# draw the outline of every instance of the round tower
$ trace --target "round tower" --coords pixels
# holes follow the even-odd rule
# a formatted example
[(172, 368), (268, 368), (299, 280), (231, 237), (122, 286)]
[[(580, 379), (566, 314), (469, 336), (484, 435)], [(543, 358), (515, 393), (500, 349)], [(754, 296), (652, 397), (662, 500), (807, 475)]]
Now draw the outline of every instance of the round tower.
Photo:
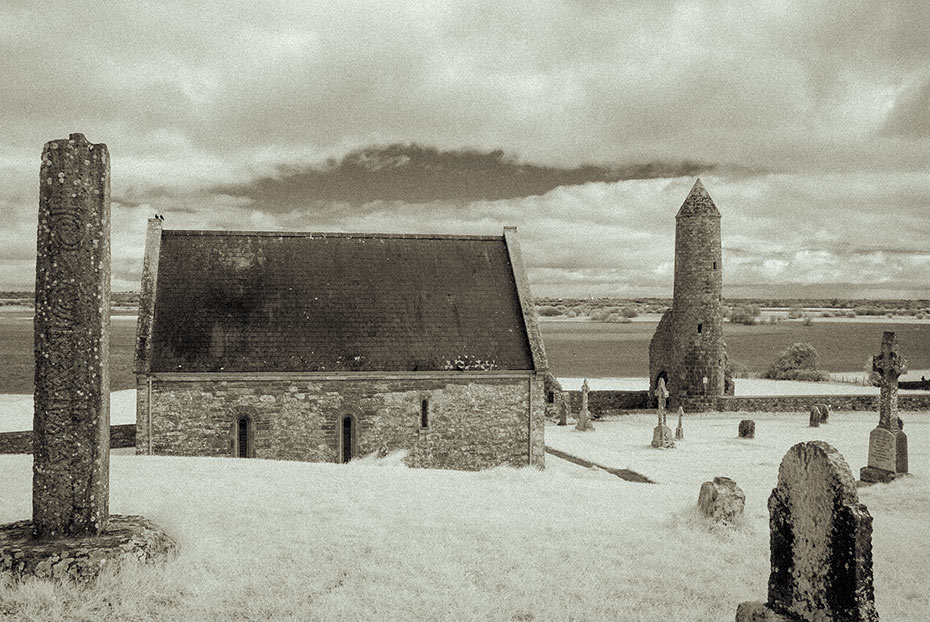
[(665, 379), (671, 398), (671, 406), (677, 406), (679, 397), (719, 396), (725, 393), (726, 350), (723, 339), (722, 288), (722, 266), (720, 214), (699, 178), (678, 211), (676, 218), (675, 258), (673, 303), (662, 319), (650, 344), (650, 373), (652, 390), (660, 377)]
[(720, 395), (724, 393), (724, 377), (725, 357), (723, 344), (722, 279), (720, 213), (699, 178), (680, 208), (676, 218), (675, 266), (673, 304), (675, 309), (674, 342), (679, 354), (681, 382), (675, 383), (689, 395)]

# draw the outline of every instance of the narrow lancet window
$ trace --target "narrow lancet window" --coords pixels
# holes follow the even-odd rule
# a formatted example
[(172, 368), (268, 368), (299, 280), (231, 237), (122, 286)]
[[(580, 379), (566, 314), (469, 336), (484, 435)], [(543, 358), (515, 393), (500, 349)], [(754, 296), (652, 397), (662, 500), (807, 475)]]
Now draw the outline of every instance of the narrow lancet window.
[(237, 422), (237, 457), (242, 458), (246, 458), (250, 457), (250, 441), (249, 437), (251, 432), (250, 425), (250, 420), (246, 417), (240, 417)]
[(428, 428), (429, 405), (428, 400), (424, 399), (421, 401), (420, 422), (420, 428)]
[(697, 331), (698, 333), (702, 333), (702, 326), (703, 326), (700, 322), (697, 327)]

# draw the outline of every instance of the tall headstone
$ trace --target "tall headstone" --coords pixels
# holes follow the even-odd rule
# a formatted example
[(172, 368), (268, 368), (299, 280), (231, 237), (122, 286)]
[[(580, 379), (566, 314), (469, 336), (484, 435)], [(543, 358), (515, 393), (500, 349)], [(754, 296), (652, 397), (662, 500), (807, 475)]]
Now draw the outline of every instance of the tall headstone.
[(744, 602), (737, 607), (736, 622), (878, 622), (878, 616), (874, 603), (871, 545), (872, 519), (865, 505), (859, 503), (855, 480), (843, 456), (829, 444), (819, 441), (798, 443), (788, 451), (780, 465), (777, 485), (769, 499), (771, 550), (771, 568), (767, 603)]
[(110, 164), (106, 145), (89, 143), (82, 134), (71, 134), (68, 140), (48, 141), (42, 154), (37, 249), (34, 332), (35, 360), (33, 500), (33, 530), (36, 538), (100, 534), (106, 528), (108, 517), (109, 416), (108, 342), (110, 283)]
[(881, 353), (873, 357), (873, 370), (881, 375), (881, 381), (878, 426), (870, 432), (868, 459), (868, 465), (860, 469), (860, 479), (867, 483), (889, 482), (908, 473), (907, 439), (897, 414), (898, 377), (906, 372), (906, 360), (898, 354), (895, 332), (885, 331), (883, 335)]
[(678, 411), (678, 419), (677, 426), (675, 432), (675, 440), (683, 440), (684, 436), (683, 429), (683, 408), (679, 406)]
[(675, 444), (672, 438), (672, 434), (666, 423), (667, 418), (666, 407), (667, 400), (669, 393), (666, 387), (664, 379), (660, 377), (655, 393), (657, 400), (657, 425), (654, 429), (653, 439), (650, 445), (655, 448), (674, 448)]
[(821, 412), (818, 406), (814, 405), (811, 409), (809, 417), (809, 427), (819, 427), (821, 420)]
[(594, 430), (594, 427), (590, 420), (590, 414), (588, 406), (589, 392), (589, 388), (586, 378), (583, 382), (581, 394), (581, 407), (575, 429), (581, 431), (585, 431)]

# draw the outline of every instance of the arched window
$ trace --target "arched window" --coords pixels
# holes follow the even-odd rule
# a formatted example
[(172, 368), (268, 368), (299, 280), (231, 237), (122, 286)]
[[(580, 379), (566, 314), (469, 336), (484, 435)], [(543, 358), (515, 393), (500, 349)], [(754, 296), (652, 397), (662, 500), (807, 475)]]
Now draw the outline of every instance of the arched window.
[(420, 419), (420, 428), (428, 428), (429, 423), (428, 419), (429, 413), (429, 403), (427, 399), (423, 399), (421, 402)]
[(234, 453), (235, 457), (244, 458), (249, 458), (254, 457), (253, 438), (253, 423), (251, 417), (245, 416), (238, 416), (234, 426)]
[(357, 432), (355, 419), (350, 415), (343, 415), (338, 422), (337, 428), (339, 436), (338, 449), (338, 461), (341, 463), (349, 463), (355, 456), (357, 444), (356, 439)]
[(698, 333), (702, 333), (702, 323), (699, 323), (697, 326), (697, 331)]

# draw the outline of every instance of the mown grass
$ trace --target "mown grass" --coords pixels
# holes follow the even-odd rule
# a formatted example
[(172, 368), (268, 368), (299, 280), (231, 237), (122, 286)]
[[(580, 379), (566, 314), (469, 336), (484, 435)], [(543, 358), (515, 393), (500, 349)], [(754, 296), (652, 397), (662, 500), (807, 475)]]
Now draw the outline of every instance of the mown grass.
[[(864, 464), (875, 413), (834, 413), (829, 425), (809, 429), (805, 415), (757, 413), (757, 438), (749, 442), (735, 438), (740, 413), (688, 416), (685, 439), (672, 451), (655, 451), (648, 446), (655, 417), (647, 414), (600, 422), (592, 433), (548, 426), (547, 442), (606, 465), (641, 470), (659, 483), (637, 484), (548, 457), (546, 471), (498, 468), (476, 473), (402, 468), (396, 458), (341, 465), (259, 460), (114, 456), (111, 462), (111, 512), (141, 514), (159, 523), (179, 541), (179, 557), (163, 566), (134, 566), (106, 575), (92, 588), (45, 581), (0, 585), (0, 615), (22, 621), (96, 620), (473, 620), (539, 622), (551, 620), (695, 621), (732, 620), (739, 601), (765, 599), (769, 572), (769, 517), (766, 501), (775, 484), (780, 460), (792, 443), (820, 438), (840, 449), (854, 471)], [(930, 455), (925, 418), (907, 414), (912, 476), (889, 485), (863, 488), (858, 493), (873, 517), (873, 550), (876, 603), (883, 620), (923, 621), (930, 606), (930, 569), (925, 560), (930, 534), (923, 526), (930, 507)], [(732, 476), (747, 495), (744, 519), (733, 529), (704, 523), (695, 510), (700, 483), (718, 475)], [(0, 456), (0, 524), (30, 516), (31, 459), (27, 456)]]

